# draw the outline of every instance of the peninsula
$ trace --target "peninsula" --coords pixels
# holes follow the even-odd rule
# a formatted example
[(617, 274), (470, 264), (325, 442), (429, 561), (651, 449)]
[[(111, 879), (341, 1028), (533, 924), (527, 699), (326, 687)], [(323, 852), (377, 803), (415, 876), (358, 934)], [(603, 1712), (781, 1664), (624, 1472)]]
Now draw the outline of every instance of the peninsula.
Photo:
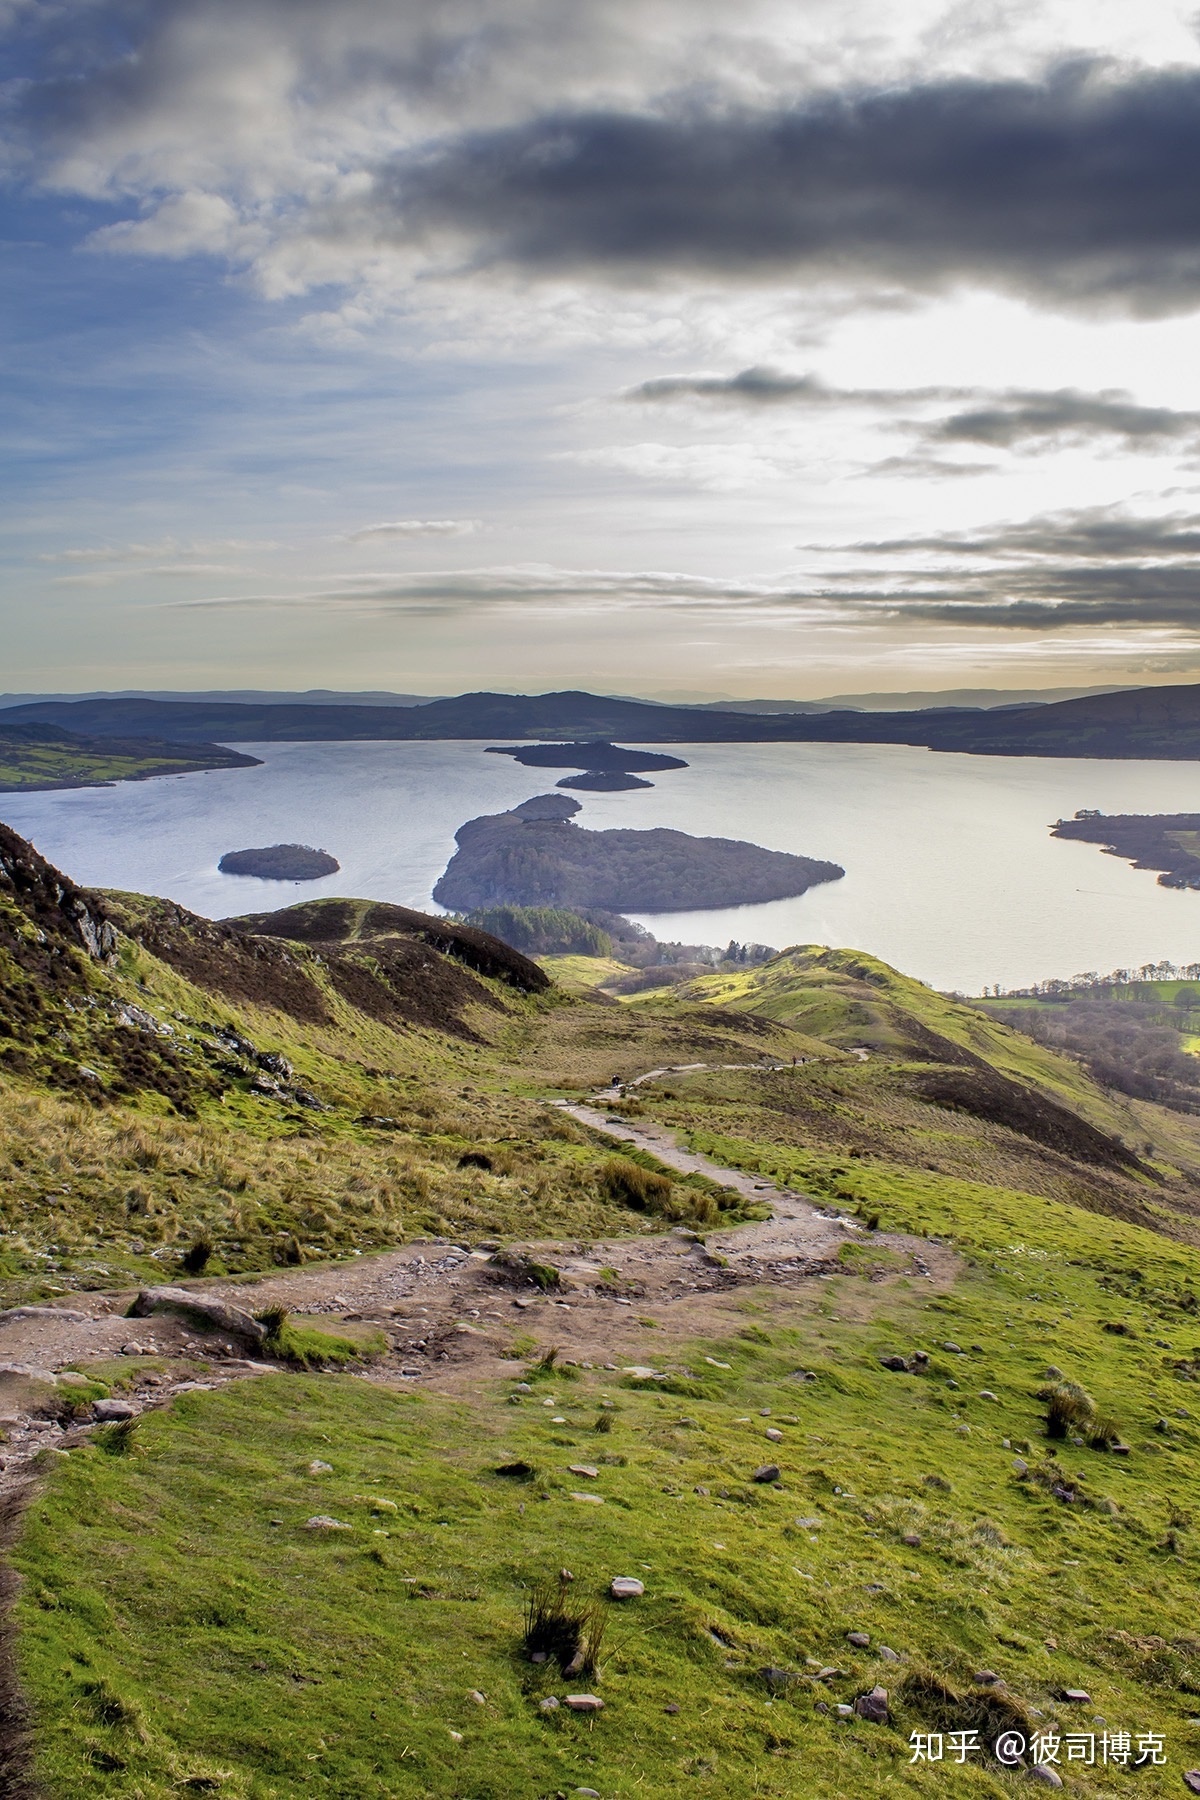
[(798, 895), (817, 884), (842, 878), (844, 870), (838, 865), (723, 838), (698, 838), (670, 829), (587, 831), (570, 822), (580, 803), (560, 794), (537, 796), (506, 813), (472, 819), (456, 833), (457, 850), (432, 894), (437, 903), (458, 911), (505, 905), (608, 908), (616, 912), (708, 909), (763, 902)]
[(260, 759), (213, 743), (164, 741), (158, 738), (138, 737), (85, 736), (55, 725), (33, 722), (0, 724), (0, 792), (24, 792), (111, 785), (117, 782), (220, 769), (260, 766)]
[(280, 844), (226, 853), (218, 863), (218, 870), (225, 874), (257, 877), (261, 879), (295, 881), (315, 880), (339, 872), (340, 864), (333, 856), (322, 850), (298, 844)]
[(1128, 861), (1136, 868), (1159, 871), (1158, 884), (1170, 888), (1200, 888), (1200, 814), (1132, 815), (1105, 815), (1097, 811), (1083, 810), (1069, 820), (1059, 820), (1051, 832), (1055, 837), (1099, 844), (1106, 852)]

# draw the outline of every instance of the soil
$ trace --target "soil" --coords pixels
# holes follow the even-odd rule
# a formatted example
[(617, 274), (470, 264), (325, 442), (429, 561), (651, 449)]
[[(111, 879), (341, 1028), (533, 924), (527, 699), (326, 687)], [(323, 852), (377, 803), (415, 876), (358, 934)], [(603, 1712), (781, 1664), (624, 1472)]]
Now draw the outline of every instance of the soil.
[[(665, 1128), (613, 1118), (596, 1106), (558, 1102), (563, 1111), (615, 1141), (650, 1151), (667, 1166), (704, 1175), (771, 1209), (770, 1218), (700, 1235), (689, 1230), (579, 1244), (530, 1241), (500, 1264), (491, 1251), (434, 1239), (347, 1263), (281, 1271), (253, 1279), (192, 1281), (181, 1285), (258, 1312), (275, 1305), (337, 1325), (371, 1323), (387, 1335), (388, 1352), (362, 1372), (366, 1380), (454, 1395), (472, 1392), (480, 1382), (512, 1373), (510, 1342), (516, 1330), (572, 1360), (618, 1372), (670, 1362), (681, 1343), (744, 1326), (742, 1302), (749, 1286), (783, 1304), (841, 1270), (837, 1252), (861, 1227), (853, 1220), (823, 1211), (803, 1194), (719, 1165), (679, 1146)], [(68, 1306), (18, 1307), (0, 1316), (0, 1403), (8, 1399), (0, 1490), (23, 1486), (36, 1453), (89, 1426), (52, 1416), (70, 1390), (50, 1386), (54, 1372), (127, 1353), (135, 1383), (130, 1397), (139, 1409), (167, 1404), (176, 1391), (251, 1377), (276, 1366), (247, 1360), (235, 1346), (164, 1315), (135, 1320), (126, 1316), (134, 1291), (72, 1295)], [(917, 1276), (937, 1287), (950, 1285), (958, 1262), (953, 1252), (926, 1239), (874, 1232), (870, 1242), (900, 1258), (884, 1281)], [(522, 1269), (522, 1257), (559, 1270), (559, 1288), (543, 1293)]]

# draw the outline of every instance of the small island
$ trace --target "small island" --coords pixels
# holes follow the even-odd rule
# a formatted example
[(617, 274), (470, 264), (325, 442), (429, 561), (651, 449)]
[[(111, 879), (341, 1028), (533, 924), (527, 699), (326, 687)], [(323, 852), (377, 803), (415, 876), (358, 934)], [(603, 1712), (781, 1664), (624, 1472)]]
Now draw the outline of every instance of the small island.
[(574, 769), (615, 773), (631, 773), (687, 768), (688, 764), (680, 758), (660, 753), (626, 749), (607, 740), (598, 739), (585, 742), (543, 743), (506, 746), (490, 746), (487, 753), (509, 755), (525, 766)]
[(1053, 837), (1097, 843), (1107, 853), (1129, 861), (1134, 868), (1160, 871), (1157, 882), (1164, 887), (1200, 889), (1200, 814), (1154, 815), (1105, 815), (1097, 810), (1083, 809), (1070, 820), (1059, 820), (1052, 829)]
[(661, 912), (722, 908), (797, 896), (819, 883), (840, 879), (845, 871), (838, 865), (734, 840), (696, 837), (669, 829), (587, 831), (570, 822), (580, 803), (559, 794), (538, 796), (505, 813), (471, 819), (456, 833), (457, 850), (432, 894), (446, 908), (464, 912), (501, 905), (604, 908), (616, 912)]
[(654, 784), (634, 775), (617, 771), (590, 770), (574, 776), (564, 777), (555, 784), (559, 788), (603, 792), (612, 792), (651, 788)]
[(339, 872), (340, 864), (333, 856), (322, 850), (300, 844), (280, 844), (267, 847), (253, 848), (223, 854), (218, 864), (219, 871), (226, 874), (284, 881), (302, 881), (315, 880)]

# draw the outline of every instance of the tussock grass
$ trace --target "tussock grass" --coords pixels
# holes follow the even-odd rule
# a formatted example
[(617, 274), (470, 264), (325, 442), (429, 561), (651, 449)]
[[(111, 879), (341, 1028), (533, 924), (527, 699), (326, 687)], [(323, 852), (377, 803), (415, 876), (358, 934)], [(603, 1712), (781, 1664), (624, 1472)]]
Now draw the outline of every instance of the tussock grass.
[(569, 1679), (589, 1677), (596, 1672), (608, 1618), (606, 1610), (596, 1601), (577, 1597), (570, 1581), (561, 1576), (539, 1580), (530, 1590), (525, 1605), (523, 1646), (528, 1657), (539, 1655), (557, 1662), (563, 1676)]

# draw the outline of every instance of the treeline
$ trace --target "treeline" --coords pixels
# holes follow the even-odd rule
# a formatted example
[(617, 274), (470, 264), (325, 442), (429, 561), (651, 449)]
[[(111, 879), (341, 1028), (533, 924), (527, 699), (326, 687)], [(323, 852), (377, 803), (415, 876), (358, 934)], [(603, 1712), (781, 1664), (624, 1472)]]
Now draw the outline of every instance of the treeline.
[[(1166, 959), (1132, 968), (1120, 968), (1104, 974), (1093, 971), (1078, 974), (1069, 979), (1053, 978), (1021, 988), (1005, 989), (998, 984), (984, 989), (984, 998), (1026, 999), (1065, 999), (1083, 995), (1110, 995), (1121, 998), (1114, 990), (1131, 990), (1124, 998), (1138, 999), (1134, 990), (1138, 984), (1166, 982), (1192, 982), (1200, 984), (1200, 961), (1180, 966)], [(1177, 995), (1172, 1003), (1183, 1005), (1200, 1005), (1200, 987), (1194, 996)]]
[(658, 940), (644, 927), (619, 914), (600, 909), (500, 906), (477, 909), (463, 916), (463, 922), (483, 930), (530, 956), (577, 955), (611, 958), (630, 966), (630, 973), (603, 984), (613, 992), (628, 993), (650, 987), (677, 984), (717, 970), (758, 966), (779, 953), (772, 946), (730, 940), (726, 947)]
[(1046, 1046), (1079, 1058), (1099, 1082), (1120, 1092), (1189, 1113), (1200, 1113), (1200, 1060), (1182, 1050), (1179, 1030), (1162, 1021), (1162, 1006), (1126, 1000), (1096, 997), (1071, 997), (1056, 1005), (1006, 1006), (1001, 1015), (1004, 1021)]

